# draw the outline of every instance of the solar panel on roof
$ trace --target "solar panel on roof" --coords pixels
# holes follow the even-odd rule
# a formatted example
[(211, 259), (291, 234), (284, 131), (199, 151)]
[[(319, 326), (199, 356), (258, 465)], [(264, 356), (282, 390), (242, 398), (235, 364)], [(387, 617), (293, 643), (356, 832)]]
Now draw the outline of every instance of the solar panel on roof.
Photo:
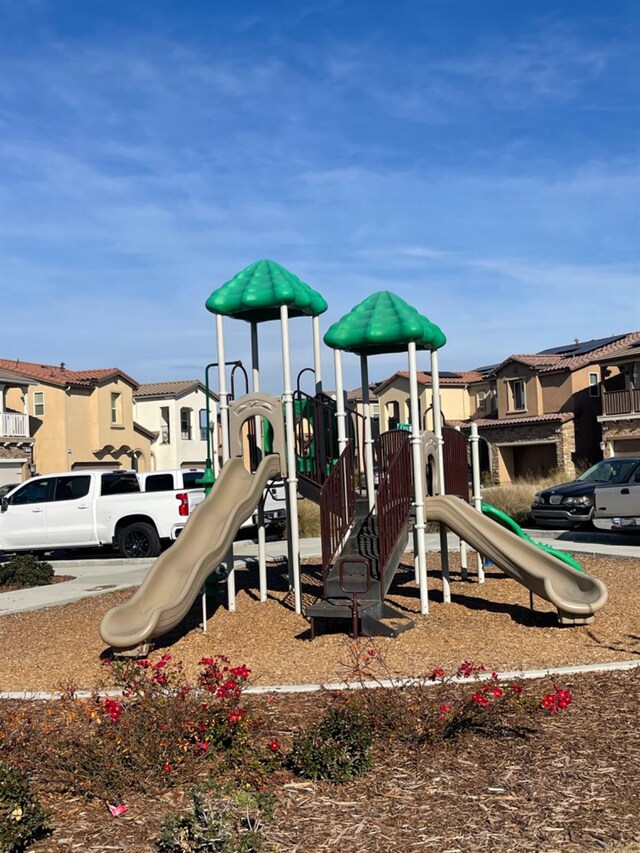
[(485, 366), (474, 368), (473, 367), (473, 372), (483, 373), (487, 373), (494, 370), (498, 365), (497, 363)]
[(602, 347), (620, 340), (627, 336), (624, 334), (598, 339), (594, 339), (589, 341), (567, 344), (562, 346), (545, 349), (536, 354), (543, 355), (550, 355), (555, 354), (560, 355), (575, 356), (585, 354)]

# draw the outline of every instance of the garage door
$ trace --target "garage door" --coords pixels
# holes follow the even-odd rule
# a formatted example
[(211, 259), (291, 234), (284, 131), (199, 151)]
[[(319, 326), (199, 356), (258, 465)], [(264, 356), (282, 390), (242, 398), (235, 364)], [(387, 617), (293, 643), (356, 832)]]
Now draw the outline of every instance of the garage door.
[(18, 483), (22, 482), (22, 466), (28, 460), (10, 459), (5, 460), (0, 460), (0, 485)]
[(613, 448), (614, 456), (640, 456), (640, 438), (636, 439), (618, 439), (613, 442)]

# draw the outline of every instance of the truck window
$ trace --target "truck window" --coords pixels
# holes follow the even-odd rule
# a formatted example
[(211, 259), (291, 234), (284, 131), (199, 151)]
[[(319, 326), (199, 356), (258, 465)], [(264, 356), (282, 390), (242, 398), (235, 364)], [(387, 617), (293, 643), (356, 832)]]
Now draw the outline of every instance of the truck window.
[(197, 481), (201, 479), (205, 471), (191, 471), (187, 472), (185, 471), (182, 475), (184, 488), (202, 488), (202, 486), (197, 484)]
[(54, 501), (76, 500), (88, 495), (90, 487), (91, 478), (88, 476), (62, 476), (55, 479), (55, 490)]
[(169, 491), (174, 489), (173, 474), (158, 474), (156, 475), (151, 475), (146, 477), (144, 483), (144, 491), (148, 492)]
[(103, 474), (101, 481), (101, 496), (131, 493), (140, 493), (140, 488), (138, 480), (134, 472), (124, 474), (114, 473)]
[(53, 483), (55, 478), (49, 478), (30, 482), (17, 491), (8, 499), (10, 504), (15, 505), (21, 505), (39, 503), (45, 502), (51, 500), (51, 495)]

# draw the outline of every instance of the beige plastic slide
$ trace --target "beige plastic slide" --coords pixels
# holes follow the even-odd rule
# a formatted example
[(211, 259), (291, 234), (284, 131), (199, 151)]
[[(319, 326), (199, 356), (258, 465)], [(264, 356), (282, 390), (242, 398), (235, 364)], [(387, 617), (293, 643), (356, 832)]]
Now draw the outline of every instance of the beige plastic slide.
[(241, 525), (257, 507), (268, 481), (281, 473), (279, 454), (265, 456), (254, 474), (248, 473), (241, 458), (232, 459), (225, 464), (208, 497), (195, 509), (176, 542), (155, 561), (141, 585), (128, 602), (111, 609), (103, 618), (100, 628), (100, 634), (104, 642), (119, 652), (132, 652), (154, 638), (166, 633), (183, 620), (207, 578), (223, 561)]
[(602, 581), (576, 570), (507, 530), (482, 514), (461, 499), (453, 496), (438, 496), (425, 499), (427, 521), (437, 521), (444, 524), (480, 553), (491, 560), (504, 572), (540, 597), (548, 601), (557, 608), (560, 623), (567, 625), (587, 624), (593, 620), (593, 615), (605, 606), (608, 598), (607, 588)]

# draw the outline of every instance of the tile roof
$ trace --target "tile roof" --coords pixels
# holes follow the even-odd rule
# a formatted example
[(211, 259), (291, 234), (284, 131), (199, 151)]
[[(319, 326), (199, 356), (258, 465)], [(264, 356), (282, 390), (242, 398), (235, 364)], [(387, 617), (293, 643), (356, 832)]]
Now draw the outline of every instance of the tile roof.
[(521, 354), (511, 355), (497, 366), (496, 371), (513, 360), (535, 368), (537, 373), (549, 373), (561, 370), (573, 371), (607, 358), (615, 356), (631, 347), (640, 343), (640, 330), (613, 338), (601, 340), (609, 341), (603, 345), (576, 355), (564, 355), (556, 353)]
[(21, 383), (27, 385), (36, 384), (34, 380), (27, 377), (6, 369), (0, 368), (0, 382), (8, 384), (19, 384)]
[(139, 384), (131, 377), (119, 368), (72, 370), (67, 369), (64, 363), (60, 365), (48, 365), (17, 360), (0, 359), (0, 369), (5, 369), (24, 376), (46, 383), (62, 387), (69, 385), (75, 385), (94, 386), (99, 382), (112, 377), (120, 376), (137, 388)]
[[(362, 386), (354, 389), (347, 391), (346, 396), (348, 401), (362, 401), (363, 398), (362, 393)], [(371, 383), (369, 386), (369, 397), (370, 401), (377, 400), (377, 393), (376, 393), (378, 386), (382, 383)]]
[(574, 412), (569, 412), (557, 413), (557, 412), (534, 416), (530, 416), (505, 418), (482, 418), (474, 420), (458, 421), (447, 421), (447, 425), (459, 426), (464, 429), (470, 428), (471, 423), (475, 423), (479, 427), (490, 427), (517, 426), (521, 424), (525, 424), (549, 422), (559, 422), (564, 423), (574, 419)]
[[(486, 380), (486, 375), (478, 371), (449, 371), (439, 374), (440, 386), (463, 386), (475, 382), (481, 382)], [(431, 373), (428, 371), (417, 371), (417, 377), (418, 383), (428, 386), (432, 385)], [(409, 371), (400, 371), (394, 375), (409, 379)]]
[(634, 358), (632, 357), (640, 358), (640, 339), (634, 343), (619, 350), (615, 350), (611, 353), (607, 355), (601, 355), (598, 360), (611, 362), (616, 361), (619, 359)]
[[(138, 399), (154, 397), (179, 396), (189, 391), (196, 390), (200, 387), (204, 392), (205, 386), (199, 379), (191, 379), (189, 380), (179, 380), (151, 383), (145, 383), (140, 385), (134, 395), (134, 399)], [(213, 397), (217, 399), (217, 395), (210, 391)]]

